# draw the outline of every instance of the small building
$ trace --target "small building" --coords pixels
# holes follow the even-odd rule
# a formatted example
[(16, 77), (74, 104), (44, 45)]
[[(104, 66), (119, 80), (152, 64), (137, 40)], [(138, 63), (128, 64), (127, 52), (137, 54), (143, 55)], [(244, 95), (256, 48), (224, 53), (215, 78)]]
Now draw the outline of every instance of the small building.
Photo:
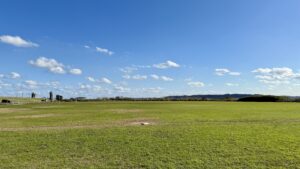
[(63, 96), (59, 95), (56, 95), (56, 101), (62, 101), (63, 100)]

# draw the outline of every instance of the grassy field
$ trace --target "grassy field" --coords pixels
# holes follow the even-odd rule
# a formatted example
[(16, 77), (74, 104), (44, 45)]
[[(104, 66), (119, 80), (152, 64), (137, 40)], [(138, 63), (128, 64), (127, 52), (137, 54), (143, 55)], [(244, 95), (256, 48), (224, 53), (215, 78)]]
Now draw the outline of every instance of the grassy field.
[(2, 99), (6, 99), (10, 100), (13, 104), (24, 104), (33, 103), (37, 103), (41, 102), (41, 98), (33, 98), (35, 99), (29, 98), (13, 97), (0, 97), (0, 103)]
[[(169, 168), (251, 168), (300, 168), (300, 103), (250, 103), (228, 102), (90, 102), (88, 103), (60, 103), (48, 104), (0, 105), (0, 168), (160, 168), (164, 169)], [(143, 122), (148, 122), (150, 125), (139, 125)]]

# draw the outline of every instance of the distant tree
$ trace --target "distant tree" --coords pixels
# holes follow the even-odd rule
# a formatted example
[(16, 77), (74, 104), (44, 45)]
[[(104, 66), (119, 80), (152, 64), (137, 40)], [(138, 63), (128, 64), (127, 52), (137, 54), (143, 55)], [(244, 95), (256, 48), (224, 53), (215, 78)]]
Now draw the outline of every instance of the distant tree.
[(283, 101), (283, 98), (282, 97), (274, 96), (249, 96), (251, 97), (246, 97), (238, 99), (238, 101), (253, 102), (276, 102)]

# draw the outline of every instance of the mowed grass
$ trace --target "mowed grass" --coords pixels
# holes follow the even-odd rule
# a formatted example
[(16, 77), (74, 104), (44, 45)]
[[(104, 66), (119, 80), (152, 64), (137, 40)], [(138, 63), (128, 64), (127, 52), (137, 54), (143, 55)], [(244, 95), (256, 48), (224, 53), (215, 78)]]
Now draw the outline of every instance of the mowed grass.
[(42, 99), (40, 98), (33, 98), (35, 99), (29, 98), (13, 97), (0, 97), (0, 101), (1, 103), (2, 99), (6, 99), (11, 101), (12, 103), (17, 104), (22, 104), (33, 103), (37, 103), (41, 102)]
[[(35, 104), (0, 106), (0, 168), (163, 168), (248, 168), (300, 168), (300, 103), (250, 103), (228, 102), (92, 102), (80, 103), (71, 103)], [(151, 125), (140, 125), (140, 122), (149, 122)]]

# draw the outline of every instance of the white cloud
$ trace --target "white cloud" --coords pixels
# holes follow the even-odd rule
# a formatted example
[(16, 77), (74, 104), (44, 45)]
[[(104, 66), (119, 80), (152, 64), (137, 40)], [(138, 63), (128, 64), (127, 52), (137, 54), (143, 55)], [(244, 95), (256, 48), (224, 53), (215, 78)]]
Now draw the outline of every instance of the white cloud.
[(252, 71), (254, 73), (259, 73), (266, 74), (271, 72), (273, 70), (269, 68), (259, 68)]
[(21, 75), (20, 74), (15, 72), (11, 72), (9, 77), (13, 79), (16, 79), (21, 77)]
[(235, 83), (226, 83), (226, 86), (231, 86), (231, 87), (235, 86), (239, 86), (239, 84)]
[(145, 75), (135, 75), (131, 77), (133, 80), (146, 80), (147, 78), (147, 76)]
[(174, 68), (179, 68), (180, 66), (180, 65), (172, 61), (169, 60), (163, 63), (155, 64), (152, 66), (155, 68), (161, 69)]
[(96, 82), (96, 79), (92, 77), (87, 77), (88, 80), (92, 82)]
[(126, 68), (121, 68), (120, 71), (124, 73), (129, 74), (133, 72), (134, 71), (139, 70), (135, 67), (124, 67)]
[(187, 84), (192, 87), (203, 87), (206, 85), (202, 82), (196, 81), (198, 82), (188, 82)]
[(36, 81), (30, 80), (26, 80), (28, 81), (25, 81), (26, 86), (23, 87), (33, 89), (38, 87), (38, 83)]
[(114, 54), (114, 52), (104, 48), (98, 47), (96, 47), (96, 51), (101, 53), (106, 54), (110, 56)]
[(101, 80), (101, 82), (108, 84), (111, 84), (113, 82), (107, 78), (103, 77)]
[(154, 74), (150, 75), (153, 79), (158, 80), (160, 79), (160, 76), (156, 75), (157, 74)]
[(163, 90), (162, 89), (161, 87), (154, 87), (152, 88), (147, 88), (137, 89), (140, 90), (141, 92), (148, 93), (152, 93), (150, 94), (155, 93), (159, 93)]
[(90, 49), (90, 46), (86, 45), (84, 45), (84, 48), (89, 49)]
[(69, 72), (74, 75), (81, 75), (82, 74), (82, 70), (80, 69), (71, 69)]
[(62, 74), (66, 73), (66, 71), (64, 69), (64, 65), (61, 63), (60, 63), (54, 59), (50, 59), (45, 57), (39, 57), (39, 58), (34, 61), (34, 60), (29, 61), (30, 64), (36, 66), (36, 67), (45, 68), (49, 70), (49, 71), (53, 73)]
[(173, 81), (173, 79), (169, 77), (165, 76), (161, 76), (161, 79), (164, 81)]
[(147, 75), (132, 75), (132, 76), (127, 74), (122, 76), (124, 79), (130, 80), (128, 79), (137, 80), (146, 80), (148, 78)]
[[(148, 77), (147, 75), (132, 75), (132, 76), (127, 74), (122, 76), (124, 79), (141, 80), (145, 80), (149, 78)], [(173, 81), (174, 79), (171, 78), (166, 76), (160, 76), (155, 74), (151, 74), (150, 77), (155, 80), (169, 81)]]
[(4, 76), (4, 74), (0, 74), (0, 78), (3, 78)]
[(36, 86), (38, 83), (35, 81), (31, 80), (28, 80), (24, 82), (29, 85)]
[(70, 66), (65, 66), (65, 65), (59, 62), (54, 59), (44, 57), (40, 57), (35, 60), (30, 60), (29, 63), (30, 64), (37, 67), (42, 68), (44, 68), (53, 73), (60, 74), (65, 74), (67, 71), (64, 69), (68, 69), (69, 73), (75, 75), (80, 75), (82, 74), (82, 70), (80, 69), (74, 68), (76, 69), (70, 68), (68, 67)]
[(159, 76), (155, 74), (150, 75), (151, 78), (155, 80), (160, 80), (167, 81), (171, 81), (175, 80), (171, 78), (166, 76)]
[(122, 93), (129, 92), (132, 90), (130, 88), (122, 87), (124, 86), (115, 85), (114, 88), (115, 91), (118, 92)]
[(294, 71), (290, 68), (286, 67), (281, 67), (277, 68), (259, 68), (252, 71), (254, 73), (259, 74), (255, 76), (261, 82), (267, 84), (271, 84), (275, 85), (282, 84), (289, 84), (291, 80), (298, 79), (300, 74), (298, 73), (292, 72)]
[(1, 42), (12, 45), (19, 47), (38, 47), (39, 45), (35, 43), (28, 41), (25, 40), (18, 36), (17, 36), (4, 35), (0, 36), (0, 42)]
[(216, 69), (215, 70), (215, 74), (219, 76), (223, 76), (227, 74), (233, 76), (238, 76), (242, 74), (239, 72), (233, 72), (226, 68), (218, 68)]
[(231, 72), (227, 69), (223, 68), (221, 69), (215, 69), (215, 71), (216, 75), (221, 76), (226, 75), (224, 74)]
[(93, 77), (87, 77), (87, 80), (91, 82), (104, 83), (108, 84), (112, 84), (112, 81), (109, 79), (105, 77), (104, 77), (100, 79), (99, 80)]

